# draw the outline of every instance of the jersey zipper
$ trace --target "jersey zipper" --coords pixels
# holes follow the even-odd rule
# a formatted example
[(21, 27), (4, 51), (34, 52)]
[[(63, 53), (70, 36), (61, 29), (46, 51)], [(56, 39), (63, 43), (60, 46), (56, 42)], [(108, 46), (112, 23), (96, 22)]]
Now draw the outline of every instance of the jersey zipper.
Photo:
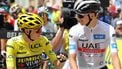
[[(91, 68), (93, 68), (94, 64), (95, 63), (91, 63), (94, 62), (94, 55), (92, 54), (90, 55), (91, 61), (90, 59), (91, 64)], [(90, 43), (93, 43), (93, 29), (91, 28), (90, 30), (91, 34), (90, 39)]]

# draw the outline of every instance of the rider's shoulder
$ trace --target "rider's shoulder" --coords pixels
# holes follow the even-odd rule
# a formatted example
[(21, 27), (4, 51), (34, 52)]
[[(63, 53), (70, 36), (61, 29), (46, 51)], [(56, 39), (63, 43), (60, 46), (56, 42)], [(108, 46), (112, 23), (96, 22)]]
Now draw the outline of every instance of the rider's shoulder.
[(99, 20), (98, 22), (100, 27), (104, 28), (102, 29), (108, 29), (106, 28), (110, 29), (114, 29), (114, 27), (113, 26), (109, 24)]
[(77, 24), (70, 28), (72, 29), (69, 30), (77, 30), (83, 28), (84, 26), (79, 23)]

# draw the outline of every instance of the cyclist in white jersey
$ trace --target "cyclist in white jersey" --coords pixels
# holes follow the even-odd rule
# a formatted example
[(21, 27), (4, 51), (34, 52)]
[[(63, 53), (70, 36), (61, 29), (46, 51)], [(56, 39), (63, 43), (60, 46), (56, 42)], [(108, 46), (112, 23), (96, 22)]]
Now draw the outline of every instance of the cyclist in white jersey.
[(113, 65), (114, 69), (121, 69), (120, 65), (120, 61), (118, 57), (118, 52), (116, 42), (115, 32), (114, 28), (106, 23), (103, 22), (98, 20), (98, 14), (100, 10), (100, 2), (97, 2), (94, 0), (85, 1), (79, 0), (75, 3), (74, 7), (75, 13), (76, 11), (76, 16), (79, 22), (79, 23), (71, 28), (69, 32), (69, 61), (70, 69), (107, 69), (106, 65), (104, 61), (105, 59), (105, 55), (106, 49), (109, 45), (110, 46), (111, 52), (111, 56), (113, 60)]

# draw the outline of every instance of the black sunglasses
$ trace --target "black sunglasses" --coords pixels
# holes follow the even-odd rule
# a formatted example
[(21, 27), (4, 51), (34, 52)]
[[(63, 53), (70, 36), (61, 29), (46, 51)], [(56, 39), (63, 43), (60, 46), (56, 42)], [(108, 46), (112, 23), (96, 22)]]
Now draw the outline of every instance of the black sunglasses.
[(87, 15), (85, 14), (77, 14), (78, 18), (85, 18), (83, 17)]
[(120, 27), (116, 29), (121, 30), (122, 30), (122, 27)]

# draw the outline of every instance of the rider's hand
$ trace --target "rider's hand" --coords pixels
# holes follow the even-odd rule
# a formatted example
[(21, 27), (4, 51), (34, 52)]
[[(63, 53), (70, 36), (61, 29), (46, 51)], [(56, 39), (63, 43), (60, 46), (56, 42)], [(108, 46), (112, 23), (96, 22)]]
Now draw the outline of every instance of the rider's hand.
[(60, 27), (64, 27), (65, 29), (69, 29), (76, 24), (77, 24), (77, 22), (76, 18), (67, 17), (69, 18), (64, 18), (63, 22), (60, 24)]
[(63, 53), (59, 53), (61, 54), (57, 55), (58, 60), (61, 62), (65, 62), (66, 61), (68, 57), (67, 54)]

